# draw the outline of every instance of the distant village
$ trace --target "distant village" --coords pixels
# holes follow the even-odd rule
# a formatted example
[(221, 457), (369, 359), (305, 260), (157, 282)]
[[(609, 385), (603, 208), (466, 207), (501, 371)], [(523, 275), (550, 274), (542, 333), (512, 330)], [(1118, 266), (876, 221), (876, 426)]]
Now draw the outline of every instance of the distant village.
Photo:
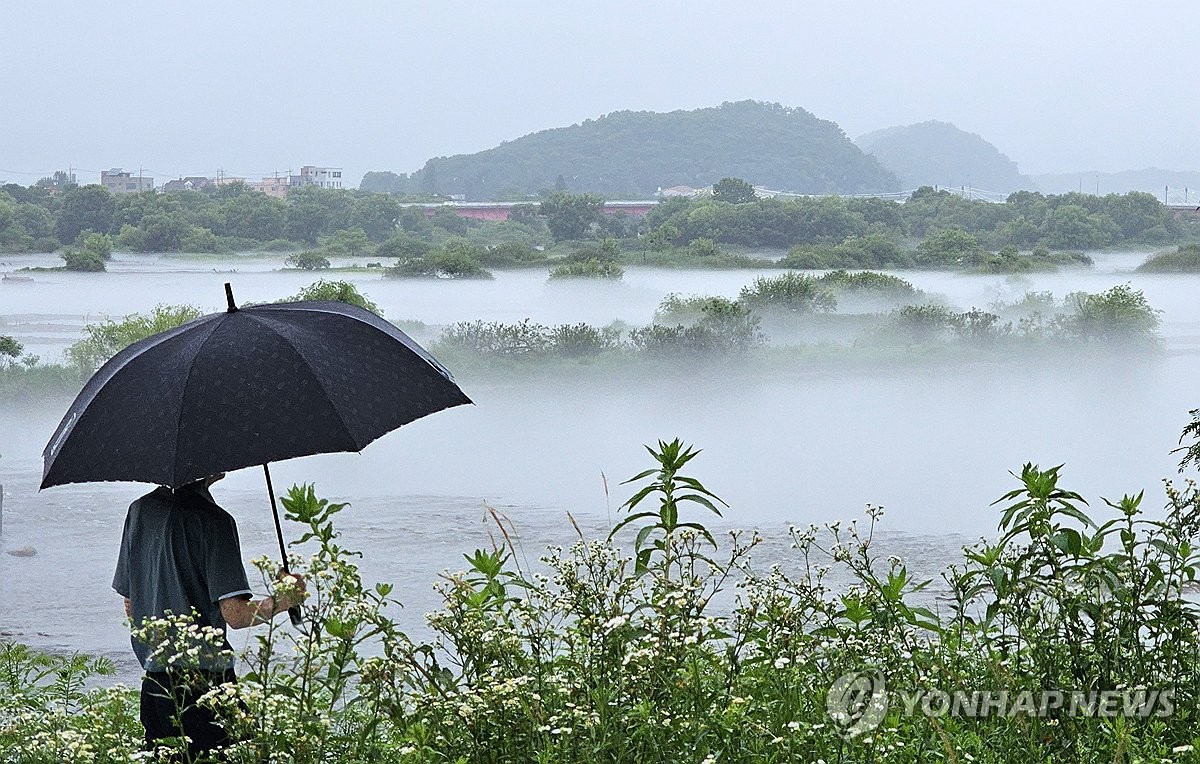
[(278, 174), (255, 181), (244, 178), (220, 174), (213, 178), (202, 176), (187, 176), (165, 182), (161, 187), (155, 187), (155, 179), (140, 172), (136, 174), (116, 168), (101, 172), (101, 185), (114, 194), (140, 193), (145, 191), (178, 192), (230, 185), (240, 183), (250, 190), (259, 192), (271, 197), (285, 198), (290, 188), (313, 187), (336, 189), (343, 189), (343, 169), (338, 167), (302, 166), (298, 174)]

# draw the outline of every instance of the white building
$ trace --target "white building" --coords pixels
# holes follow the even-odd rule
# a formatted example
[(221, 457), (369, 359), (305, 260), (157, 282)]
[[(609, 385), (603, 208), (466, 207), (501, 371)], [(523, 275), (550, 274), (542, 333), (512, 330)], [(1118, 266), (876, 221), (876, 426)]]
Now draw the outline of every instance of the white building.
[(114, 168), (107, 171), (101, 171), (101, 185), (114, 194), (135, 193), (154, 189), (154, 178), (140, 174), (134, 177), (130, 172), (125, 172), (120, 168)]
[(299, 175), (293, 175), (290, 179), (290, 187), (314, 186), (324, 188), (339, 189), (343, 188), (342, 177), (342, 167), (328, 167), (302, 166)]

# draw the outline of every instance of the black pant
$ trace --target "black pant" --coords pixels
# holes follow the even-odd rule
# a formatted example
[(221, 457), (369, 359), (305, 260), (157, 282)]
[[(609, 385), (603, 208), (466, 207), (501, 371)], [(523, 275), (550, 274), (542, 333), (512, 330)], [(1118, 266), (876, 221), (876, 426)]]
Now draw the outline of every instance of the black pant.
[(140, 717), (146, 733), (147, 748), (153, 748), (161, 740), (186, 734), (190, 739), (188, 751), (190, 759), (222, 749), (232, 742), (231, 737), (217, 721), (211, 710), (197, 705), (197, 700), (215, 685), (236, 682), (236, 673), (231, 669), (222, 672), (147, 672), (142, 683), (140, 705)]

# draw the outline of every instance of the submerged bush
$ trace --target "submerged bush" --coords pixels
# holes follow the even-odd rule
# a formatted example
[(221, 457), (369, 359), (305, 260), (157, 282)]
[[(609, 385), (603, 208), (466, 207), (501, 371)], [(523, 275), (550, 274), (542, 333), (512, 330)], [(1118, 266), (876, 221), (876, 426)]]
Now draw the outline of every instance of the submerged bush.
[(285, 263), (291, 267), (304, 270), (322, 270), (329, 269), (331, 265), (330, 261), (318, 251), (307, 251), (295, 254), (286, 258)]
[(83, 330), (84, 338), (69, 346), (65, 352), (69, 361), (84, 374), (90, 374), (125, 347), (150, 336), (179, 326), (202, 316), (202, 311), (191, 305), (157, 305), (147, 314), (129, 314), (119, 321), (108, 319), (99, 323), (86, 325)]
[(837, 302), (831, 290), (817, 278), (809, 275), (792, 272), (773, 277), (757, 277), (751, 285), (742, 289), (739, 296), (739, 301), (751, 309), (765, 309), (796, 314), (823, 313), (835, 311)]
[(1151, 273), (1200, 273), (1200, 244), (1193, 243), (1179, 246), (1176, 251), (1154, 255), (1138, 266), (1137, 271)]
[(549, 327), (526, 320), (516, 324), (478, 321), (455, 323), (445, 328), (437, 339), (437, 346), (445, 349), (482, 355), (526, 355), (544, 352), (552, 345), (551, 333)]
[(342, 280), (330, 281), (321, 279), (302, 289), (296, 294), (281, 301), (282, 302), (311, 301), (335, 301), (349, 304), (364, 308), (378, 315), (382, 314), (381, 308), (359, 291), (353, 283)]
[(596, 279), (619, 280), (624, 276), (624, 271), (616, 262), (594, 259), (588, 259), (556, 266), (549, 271), (549, 279), (553, 280), (570, 279)]
[(660, 303), (654, 314), (654, 323), (668, 325), (691, 325), (703, 319), (706, 315), (729, 311), (737, 307), (737, 302), (720, 296), (703, 295), (683, 296), (677, 293), (669, 293)]
[(576, 358), (590, 356), (619, 348), (621, 344), (620, 331), (612, 327), (595, 327), (585, 323), (579, 323), (571, 325), (559, 325), (550, 330), (550, 340), (556, 353), (567, 357)]
[(1155, 340), (1160, 322), (1159, 312), (1150, 305), (1143, 292), (1127, 284), (1116, 286), (1100, 294), (1074, 293), (1067, 296), (1065, 302), (1070, 312), (1063, 319), (1061, 326), (1067, 336), (1086, 341), (1147, 343)]
[(870, 271), (849, 272), (845, 270), (835, 270), (820, 276), (819, 281), (830, 289), (837, 295), (847, 295), (877, 297), (891, 300), (906, 299), (910, 300), (922, 296), (924, 293), (905, 280), (893, 275)]
[(457, 239), (448, 242), (440, 249), (429, 253), (421, 257), (411, 257), (399, 260), (396, 265), (385, 269), (385, 275), (393, 277), (417, 277), (459, 279), (478, 279), (489, 280), (495, 277), (481, 265), (485, 250), (481, 247), (465, 240)]
[(914, 264), (913, 254), (904, 250), (891, 238), (878, 233), (860, 237), (850, 237), (839, 244), (803, 244), (793, 247), (777, 265), (785, 268), (803, 270), (874, 268), (911, 268)]

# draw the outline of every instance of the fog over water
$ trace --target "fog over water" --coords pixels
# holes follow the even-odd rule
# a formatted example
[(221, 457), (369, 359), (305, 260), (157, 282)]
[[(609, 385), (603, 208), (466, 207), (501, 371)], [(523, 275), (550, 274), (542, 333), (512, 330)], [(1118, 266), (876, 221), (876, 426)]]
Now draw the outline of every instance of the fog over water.
[[(770, 539), (762, 561), (786, 558), (786, 526), (857, 517), (868, 502), (886, 506), (884, 546), (910, 556), (914, 567), (933, 574), (968, 541), (994, 531), (998, 512), (987, 505), (1015, 484), (1007, 473), (1027, 461), (1066, 465), (1064, 484), (1095, 500), (1147, 489), (1147, 507), (1161, 505), (1160, 479), (1174, 474), (1173, 447), (1190, 409), (1200, 406), (1200, 313), (1195, 278), (1133, 275), (1145, 253), (1098, 255), (1095, 269), (1014, 278), (907, 272), (900, 276), (966, 310), (1035, 290), (1096, 292), (1128, 281), (1162, 311), (1165, 352), (1156, 356), (968, 363), (828, 364), (767, 374), (714, 364), (667, 377), (607, 376), (600, 370), (559, 379), (540, 374), (521, 384), (474, 374), (459, 380), (477, 405), (438, 413), (391, 433), (359, 454), (314, 456), (273, 466), (276, 486), (314, 480), (321, 495), (354, 503), (342, 516), (343, 541), (363, 550), (367, 578), (393, 581), (406, 607), (399, 618), (414, 631), (437, 600), (431, 588), (440, 570), (462, 568), (461, 554), (488, 543), (482, 508), (486, 502), (512, 517), (529, 558), (573, 537), (565, 510), (598, 536), (629, 492), (617, 482), (649, 466), (641, 444), (678, 436), (704, 449), (691, 471), (731, 505), (720, 527), (759, 527)], [(66, 486), (39, 493), (40, 451), (69, 401), (28, 404), (0, 400), (0, 479), (5, 493), (0, 553), (0, 632), (37, 646), (100, 652), (118, 660), (126, 677), (134, 670), (118, 597), (108, 589), (126, 505), (147, 489), (129, 484)], [(279, 260), (119, 257), (106, 274), (35, 273), (33, 283), (0, 283), (0, 333), (14, 335), (46, 360), (54, 360), (88, 320), (146, 310), (157, 303), (190, 303), (215, 311), (223, 306), (222, 282), (231, 281), (241, 302), (284, 298), (314, 280), (311, 274), (273, 271)], [(497, 273), (496, 281), (441, 283), (382, 279), (371, 273), (347, 275), (393, 320), (419, 320), (431, 325), (474, 319), (646, 324), (666, 293), (734, 295), (760, 272), (698, 272), (629, 269), (622, 285), (547, 285), (544, 270)], [(244, 556), (273, 555), (274, 537), (259, 470), (243, 470), (217, 485), (213, 493), (240, 521)], [(3, 256), (0, 273), (40, 262), (39, 256)], [(31, 547), (33, 557), (10, 554)]]

